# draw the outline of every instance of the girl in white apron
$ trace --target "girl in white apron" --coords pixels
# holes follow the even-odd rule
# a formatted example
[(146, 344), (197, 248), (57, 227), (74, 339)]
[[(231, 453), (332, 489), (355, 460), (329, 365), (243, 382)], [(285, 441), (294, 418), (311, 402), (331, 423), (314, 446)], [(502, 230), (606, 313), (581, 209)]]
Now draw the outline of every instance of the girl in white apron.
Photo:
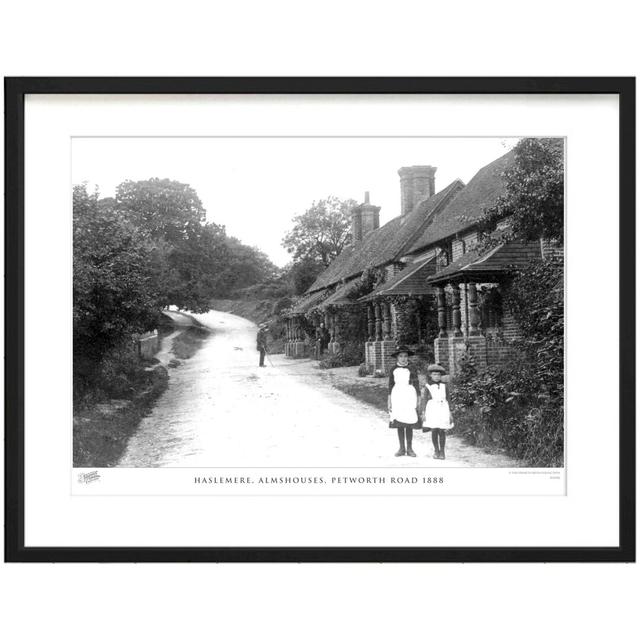
[(389, 384), (388, 407), (390, 418), (389, 427), (397, 430), (400, 447), (395, 456), (407, 455), (413, 457), (417, 456), (412, 448), (413, 429), (420, 428), (417, 408), (420, 395), (419, 382), (417, 372), (409, 363), (409, 357), (415, 354), (402, 344), (391, 356), (396, 357), (396, 364), (391, 370), (389, 376)]
[(424, 388), (424, 398), (426, 402), (423, 419), (423, 431), (431, 430), (434, 449), (433, 458), (445, 460), (446, 431), (453, 427), (449, 404), (449, 386), (440, 380), (445, 372), (444, 368), (437, 364), (431, 364), (427, 370), (428, 380)]

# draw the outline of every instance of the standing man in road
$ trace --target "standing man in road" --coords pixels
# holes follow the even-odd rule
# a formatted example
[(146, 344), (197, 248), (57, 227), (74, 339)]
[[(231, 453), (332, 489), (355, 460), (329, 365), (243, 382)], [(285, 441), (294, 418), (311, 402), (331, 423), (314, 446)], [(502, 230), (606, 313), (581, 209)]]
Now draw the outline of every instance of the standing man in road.
[(265, 366), (264, 362), (265, 354), (267, 350), (267, 325), (261, 322), (257, 335), (257, 349), (260, 353), (259, 366), (264, 367)]

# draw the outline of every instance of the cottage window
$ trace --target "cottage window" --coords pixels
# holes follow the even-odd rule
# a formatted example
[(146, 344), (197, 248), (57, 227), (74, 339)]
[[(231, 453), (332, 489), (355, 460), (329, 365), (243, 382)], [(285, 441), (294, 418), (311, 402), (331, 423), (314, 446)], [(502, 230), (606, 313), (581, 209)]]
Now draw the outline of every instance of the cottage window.
[(444, 245), (439, 248), (436, 258), (436, 263), (437, 271), (441, 270), (447, 266), (451, 263), (451, 259), (452, 249), (451, 244), (447, 244), (449, 245)]

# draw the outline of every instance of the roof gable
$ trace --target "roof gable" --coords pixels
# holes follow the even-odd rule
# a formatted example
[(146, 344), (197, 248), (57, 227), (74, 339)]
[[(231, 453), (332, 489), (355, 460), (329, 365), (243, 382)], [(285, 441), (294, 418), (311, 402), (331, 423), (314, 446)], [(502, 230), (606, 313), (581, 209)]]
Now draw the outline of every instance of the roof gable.
[(456, 279), (464, 276), (477, 277), (509, 271), (515, 267), (523, 267), (542, 259), (540, 241), (507, 240), (486, 251), (475, 249), (463, 255), (459, 259), (428, 278), (429, 282), (445, 281), (449, 279)]
[(307, 291), (312, 292), (360, 274), (368, 268), (380, 267), (398, 259), (407, 252), (407, 248), (412, 245), (417, 234), (420, 234), (433, 218), (464, 186), (461, 180), (456, 180), (433, 196), (418, 203), (411, 213), (394, 218), (378, 229), (369, 233), (360, 242), (346, 247), (318, 277)]
[(511, 151), (479, 170), (469, 183), (441, 210), (432, 222), (409, 248), (407, 253), (412, 253), (471, 227), (478, 223), (483, 216), (486, 209), (494, 205), (504, 190), (504, 185), (502, 175), (505, 170), (513, 164), (515, 154)]
[(373, 300), (382, 296), (395, 296), (406, 295), (410, 296), (425, 295), (433, 292), (433, 288), (427, 284), (426, 279), (435, 273), (435, 256), (431, 256), (430, 258), (408, 265), (401, 271), (387, 281), (381, 284), (369, 294), (359, 299), (363, 301)]

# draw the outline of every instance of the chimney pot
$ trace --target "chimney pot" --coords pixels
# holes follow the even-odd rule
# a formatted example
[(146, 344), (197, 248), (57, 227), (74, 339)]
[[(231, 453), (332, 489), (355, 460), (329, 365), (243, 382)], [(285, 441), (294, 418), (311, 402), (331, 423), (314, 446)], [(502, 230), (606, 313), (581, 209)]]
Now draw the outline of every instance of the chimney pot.
[(360, 241), (370, 232), (379, 228), (379, 215), (380, 207), (370, 204), (370, 194), (368, 190), (365, 193), (364, 202), (354, 207), (351, 212), (352, 218), (352, 240), (354, 244)]
[(401, 214), (404, 215), (410, 213), (418, 202), (434, 195), (435, 191), (435, 173), (438, 168), (428, 165), (423, 165), (419, 166), (401, 167), (398, 172), (401, 183)]

